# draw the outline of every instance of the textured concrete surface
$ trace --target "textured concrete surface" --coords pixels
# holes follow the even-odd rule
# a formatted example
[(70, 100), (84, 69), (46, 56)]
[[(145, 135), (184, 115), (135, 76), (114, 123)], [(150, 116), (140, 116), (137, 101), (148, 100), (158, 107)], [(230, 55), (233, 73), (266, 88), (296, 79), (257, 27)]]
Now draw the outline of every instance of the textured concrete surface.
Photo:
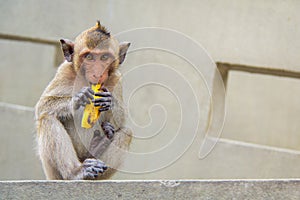
[(17, 200), (30, 199), (49, 199), (53, 200), (60, 199), (76, 199), (80, 200), (89, 199), (200, 199), (241, 199), (246, 200), (250, 199), (263, 200), (269, 199), (284, 200), (295, 200), (299, 199), (300, 193), (300, 180), (294, 180), (289, 180), (203, 180), (161, 181), (157, 180), (153, 181), (114, 181), (92, 182), (72, 181), (46, 182), (42, 181), (10, 182), (0, 182), (0, 200), (13, 199)]

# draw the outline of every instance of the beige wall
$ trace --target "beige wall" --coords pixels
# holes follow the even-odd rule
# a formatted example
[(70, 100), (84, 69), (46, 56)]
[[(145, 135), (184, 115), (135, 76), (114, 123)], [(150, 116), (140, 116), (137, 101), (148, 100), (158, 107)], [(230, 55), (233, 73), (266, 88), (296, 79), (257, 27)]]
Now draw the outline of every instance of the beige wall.
[[(25, 1), (12, 0), (1, 2), (0, 11), (0, 33), (1, 60), (0, 65), (0, 102), (26, 106), (32, 108), (38, 99), (43, 89), (55, 73), (58, 57), (58, 53), (55, 42), (62, 38), (73, 39), (78, 33), (94, 24), (97, 18), (115, 34), (134, 28), (149, 27), (158, 27), (172, 29), (183, 33), (202, 45), (216, 62), (232, 63), (256, 68), (259, 73), (261, 67), (267, 68), (269, 72), (282, 70), (299, 77), (300, 33), (300, 2), (295, 0), (281, 1), (240, 0), (184, 1), (167, 0), (163, 1), (126, 0), (122, 1), (109, 0), (105, 1), (41, 1), (33, 0)], [(299, 166), (300, 158), (299, 106), (297, 103), (300, 96), (299, 79), (230, 71), (227, 84), (227, 115), (221, 141), (207, 158), (199, 161), (198, 154), (203, 135), (198, 135), (189, 149), (179, 160), (168, 167), (154, 173), (137, 175), (121, 173), (115, 178), (255, 178), (300, 177), (299, 170), (291, 166)], [(24, 115), (18, 115), (18, 107), (6, 110), (7, 104), (1, 104), (3, 110), (0, 115), (3, 122), (0, 129), (2, 137), (1, 142), (14, 147), (14, 140), (26, 138), (26, 145), (22, 146), (22, 151), (11, 149), (12, 154), (21, 154), (17, 163), (23, 164), (27, 170), (32, 172), (30, 176), (13, 176), (15, 167), (19, 171), (19, 164), (13, 165), (13, 159), (5, 154), (1, 154), (0, 167), (7, 172), (0, 172), (0, 179), (25, 179), (29, 178), (42, 179), (40, 168), (28, 165), (27, 160), (34, 155), (33, 145), (28, 138), (34, 136), (33, 114), (25, 114), (28, 121), (23, 121)], [(160, 89), (149, 88), (135, 97), (136, 105), (131, 111), (138, 123), (145, 124), (149, 123), (148, 109), (153, 103), (146, 95), (153, 97), (153, 101), (159, 101), (169, 113), (167, 127), (161, 136), (145, 144), (135, 139), (132, 147), (133, 151), (143, 151), (158, 148), (174, 135), (180, 116), (177, 103), (169, 92)], [(129, 54), (124, 66), (124, 71), (143, 63), (154, 62), (166, 64), (180, 71), (195, 89), (201, 112), (199, 123), (200, 129), (204, 130), (208, 122), (209, 102), (209, 95), (202, 80), (189, 65), (177, 57), (157, 52), (145, 51)], [(208, 89), (212, 89), (214, 70), (207, 60)], [(17, 138), (14, 128), (18, 126), (25, 132)], [(7, 116), (17, 112), (15, 122)], [(32, 123), (32, 128), (27, 129), (28, 124)], [(152, 116), (162, 117), (154, 112)]]

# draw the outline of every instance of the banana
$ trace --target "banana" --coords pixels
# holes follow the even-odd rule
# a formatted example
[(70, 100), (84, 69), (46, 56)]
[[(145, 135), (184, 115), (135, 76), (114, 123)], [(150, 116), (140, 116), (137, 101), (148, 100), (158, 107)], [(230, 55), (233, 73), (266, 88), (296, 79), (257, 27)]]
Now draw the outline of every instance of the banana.
[[(99, 110), (100, 106), (94, 106), (94, 102), (93, 104), (91, 101), (90, 99), (90, 103), (86, 105), (84, 110), (82, 119), (81, 126), (82, 127), (87, 129), (93, 127), (95, 123), (98, 119), (100, 117), (100, 113)], [(97, 85), (92, 85), (91, 88), (94, 92), (95, 93), (100, 92), (101, 84), (95, 84)], [(97, 99), (102, 97), (96, 96), (94, 94), (94, 99)]]

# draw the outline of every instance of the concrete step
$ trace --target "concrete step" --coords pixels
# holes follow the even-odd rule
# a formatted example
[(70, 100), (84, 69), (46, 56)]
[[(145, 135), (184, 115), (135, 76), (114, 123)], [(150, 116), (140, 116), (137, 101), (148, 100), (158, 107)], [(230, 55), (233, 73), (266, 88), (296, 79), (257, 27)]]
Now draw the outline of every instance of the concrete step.
[(58, 181), (14, 181), (0, 182), (0, 199), (33, 199), (49, 199), (53, 200), (58, 199), (78, 199), (82, 200), (99, 199), (183, 199), (244, 199), (242, 200), (251, 199), (261, 200), (270, 199), (297, 200), (300, 196), (300, 179), (286, 179), (284, 180), (198, 180), (164, 181), (160, 180), (146, 181)]
[[(167, 167), (152, 173), (137, 174), (123, 173), (119, 173), (113, 178), (124, 179), (196, 179), (194, 178), (201, 179), (252, 179), (293, 178), (300, 178), (300, 165), (300, 151), (291, 150), (243, 142), (225, 139), (218, 139), (214, 149), (203, 159), (199, 159), (198, 156), (200, 144), (196, 142), (190, 148), (183, 156), (174, 163)], [(145, 165), (147, 168), (147, 161), (142, 162), (134, 161), (127, 159), (124, 165)], [(157, 163), (159, 163), (162, 157), (157, 159)], [(210, 138), (210, 140), (215, 140), (215, 138)]]

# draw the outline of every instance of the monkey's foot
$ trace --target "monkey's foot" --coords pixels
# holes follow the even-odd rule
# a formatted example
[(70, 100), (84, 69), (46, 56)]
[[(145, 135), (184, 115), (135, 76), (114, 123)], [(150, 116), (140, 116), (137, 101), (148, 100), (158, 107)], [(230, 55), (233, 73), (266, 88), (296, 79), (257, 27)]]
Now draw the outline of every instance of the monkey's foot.
[(100, 172), (102, 174), (108, 167), (100, 160), (91, 158), (87, 158), (83, 163), (83, 179), (94, 179), (98, 177)]

